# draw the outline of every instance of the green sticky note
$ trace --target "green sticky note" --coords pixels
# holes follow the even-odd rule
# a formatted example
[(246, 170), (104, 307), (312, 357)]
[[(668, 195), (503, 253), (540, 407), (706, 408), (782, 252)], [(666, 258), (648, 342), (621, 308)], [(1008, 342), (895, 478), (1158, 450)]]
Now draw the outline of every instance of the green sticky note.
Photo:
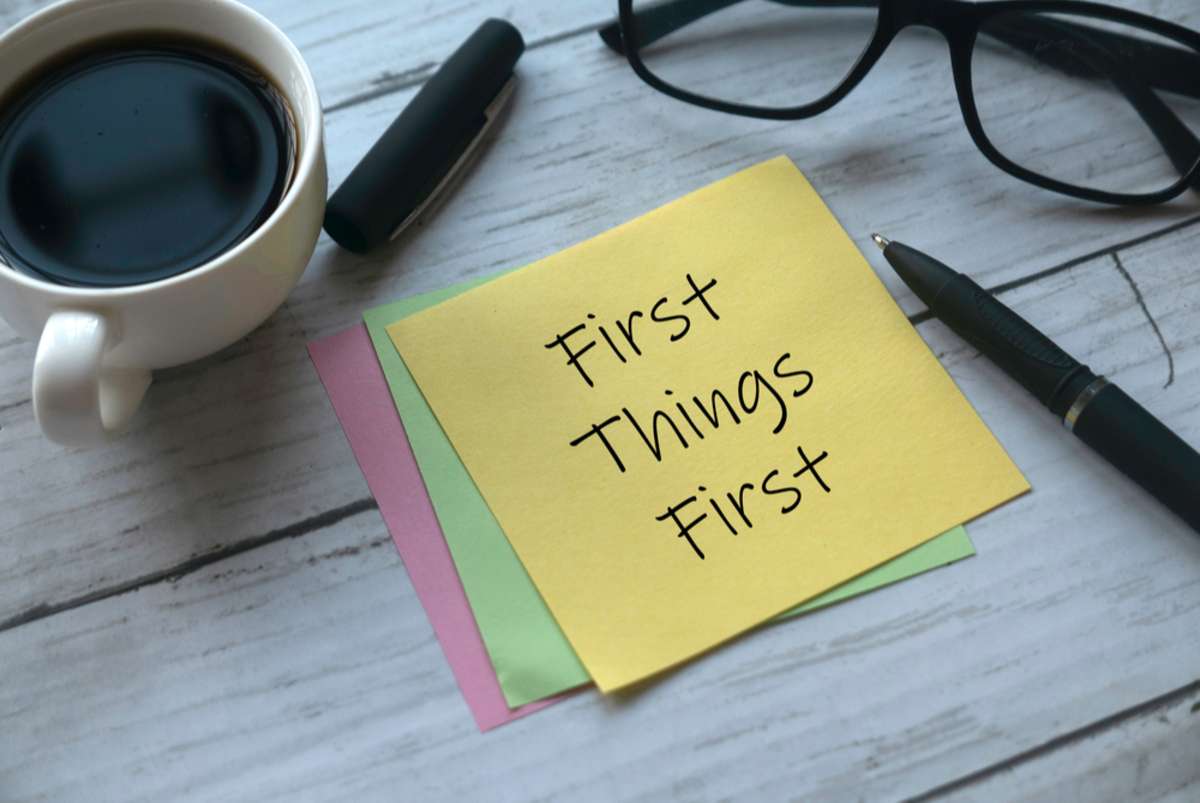
[[(508, 705), (513, 708), (590, 682), (590, 678), (543, 601), (385, 331), (389, 324), (483, 284), (490, 276), (374, 308), (363, 316), (401, 418), (486, 648)], [(975, 554), (974, 548), (961, 525), (897, 557), (780, 615), (779, 619), (796, 616)]]
[(516, 707), (587, 683), (591, 680), (533, 585), (518, 558), (385, 332), (386, 325), (467, 290), (483, 282), (476, 280), (367, 311), (363, 316), (434, 508), (507, 704)]
[(896, 582), (973, 555), (975, 551), (964, 527), (960, 525), (879, 566), (779, 615), (776, 620), (790, 618)]

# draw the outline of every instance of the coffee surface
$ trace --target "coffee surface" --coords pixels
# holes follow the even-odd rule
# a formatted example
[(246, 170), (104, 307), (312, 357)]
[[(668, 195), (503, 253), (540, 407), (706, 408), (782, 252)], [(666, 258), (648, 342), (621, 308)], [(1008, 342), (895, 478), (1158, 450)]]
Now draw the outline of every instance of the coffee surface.
[(286, 103), (270, 83), (242, 63), (197, 43), (105, 43), (83, 51), (26, 82), (0, 102), (0, 256), (15, 269), (61, 284), (89, 286), (121, 286), (160, 280), (202, 265), (246, 238), (273, 212), (287, 188), (295, 152), (294, 135)]

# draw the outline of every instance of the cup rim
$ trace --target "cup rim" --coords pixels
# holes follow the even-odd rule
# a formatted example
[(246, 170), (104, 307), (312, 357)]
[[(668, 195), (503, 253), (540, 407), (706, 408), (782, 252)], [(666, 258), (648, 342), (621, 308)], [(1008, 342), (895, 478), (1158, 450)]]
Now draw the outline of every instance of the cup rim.
[[(301, 192), (318, 166), (323, 150), (323, 128), (322, 109), (315, 82), (307, 63), (298, 49), (288, 36), (264, 15), (236, 0), (175, 0), (176, 4), (213, 5), (260, 26), (288, 56), (302, 81), (302, 98), (292, 98), (285, 87), (279, 87), (293, 107), (301, 100), (316, 112), (310, 135), (301, 138), (297, 167), (287, 190), (270, 215), (245, 239), (212, 259), (186, 271), (150, 282), (112, 287), (82, 287), (55, 283), (24, 274), (0, 259), (0, 277), (31, 290), (54, 293), (62, 299), (90, 302), (122, 299), (182, 284), (212, 273), (238, 259), (257, 244), (298, 203)], [(0, 56), (10, 41), (55, 20), (68, 16), (84, 8), (106, 5), (111, 0), (60, 0), (24, 18), (0, 34)], [(302, 112), (294, 107), (293, 112), (298, 118)]]

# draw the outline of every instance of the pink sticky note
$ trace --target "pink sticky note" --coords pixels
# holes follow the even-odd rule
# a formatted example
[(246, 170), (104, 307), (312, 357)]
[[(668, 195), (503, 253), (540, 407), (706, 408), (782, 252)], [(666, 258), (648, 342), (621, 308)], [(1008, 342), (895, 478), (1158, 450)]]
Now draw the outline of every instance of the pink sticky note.
[(462, 693), (482, 732), (548, 706), (566, 696), (553, 697), (512, 709), (507, 707), (415, 460), (365, 327), (361, 324), (309, 344), (309, 352), (349, 442), (453, 672)]

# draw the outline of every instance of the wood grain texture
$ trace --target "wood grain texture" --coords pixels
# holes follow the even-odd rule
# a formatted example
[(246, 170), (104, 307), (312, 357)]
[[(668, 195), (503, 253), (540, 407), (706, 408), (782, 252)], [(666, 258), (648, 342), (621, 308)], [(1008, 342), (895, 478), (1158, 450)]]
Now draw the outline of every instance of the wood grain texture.
[[(0, 633), (7, 682), (0, 689), (0, 785), (11, 799), (333, 799), (664, 800), (771, 799), (888, 800), (916, 796), (1031, 751), (1053, 771), (1029, 770), (1028, 797), (1051, 779), (1067, 790), (1107, 773), (1128, 743), (1116, 737), (1078, 740), (1067, 758), (1039, 757), (1037, 748), (1197, 680), (1200, 540), (1112, 469), (1100, 463), (1019, 390), (934, 321), (920, 331), (1031, 480), (1035, 492), (971, 525), (981, 556), (800, 620), (750, 635), (632, 695), (608, 700), (592, 692), (486, 735), (476, 734), (375, 512), (363, 511), (333, 525), (232, 557), (185, 575)], [(1170, 335), (1177, 381), (1164, 389), (1165, 354), (1146, 314), (1112, 259), (1099, 259), (1006, 293), (1005, 299), (1082, 358), (1105, 371), (1187, 437), (1199, 440), (1200, 341)], [(1167, 251), (1159, 243), (1121, 255), (1160, 324), (1199, 301), (1186, 257), (1200, 241), (1199, 235)], [(1154, 743), (1191, 738), (1191, 719), (1172, 714), (1172, 726), (1147, 737)], [(1152, 783), (1191, 784), (1196, 766), (1170, 764)], [(986, 776), (975, 799), (1008, 799), (1007, 787)], [(1130, 779), (1122, 776), (1094, 787), (1115, 801)]]
[[(420, 231), (368, 258), (345, 255), (323, 239), (299, 289), (267, 325), (217, 356), (159, 374), (130, 436), (104, 449), (68, 453), (43, 442), (27, 401), (33, 349), (0, 323), (0, 488), (0, 800), (441, 799), (901, 799), (969, 779), (946, 795), (1007, 800), (1010, 787), (1031, 800), (1087, 789), (1088, 800), (1127, 799), (1129, 790), (1186, 801), (1197, 779), (1194, 722), (1172, 706), (1164, 724), (1151, 715), (1122, 720), (1051, 751), (1044, 746), (1193, 683), (1200, 674), (1200, 541), (1070, 437), (1007, 380), (933, 321), (920, 330), (1034, 484), (1035, 493), (971, 526), (981, 557), (807, 619), (751, 635), (622, 701), (587, 694), (484, 737), (475, 732), (303, 349), (306, 339), (350, 325), (367, 306), (527, 262), (583, 239), (762, 158), (787, 152), (807, 174), (860, 245), (877, 229), (966, 269), (1194, 442), (1200, 442), (1199, 208), (1190, 198), (1158, 211), (1103, 210), (1066, 201), (1007, 178), (982, 160), (962, 129), (942, 43), (920, 30), (906, 33), (863, 85), (828, 115), (801, 123), (752, 122), (693, 109), (655, 94), (583, 29), (608, 16), (610, 4), (339, 4), (266, 0), (254, 4), (291, 34), (311, 62), (323, 95), (334, 186), (416, 90), (416, 82), (487, 14), (514, 18), (530, 42), (512, 112), (458, 193)], [(1189, 0), (1121, 3), (1200, 25), (1200, 10)], [(921, 313), (874, 252), (867, 254), (907, 311)], [(3, 25), (44, 4), (19, 0), (0, 8)]]
[(1196, 769), (1196, 757), (1200, 752), (1200, 680), (1179, 690), (1151, 700), (1076, 731), (1061, 736), (1031, 754), (1020, 754), (971, 778), (923, 796), (925, 800), (991, 801), (996, 800), (1060, 803), (1064, 801), (1138, 801), (1148, 803), (1155, 801), (1193, 801), (1200, 797), (1200, 777)]
[[(262, 13), (285, 32), (302, 51), (313, 72), (324, 107), (335, 110), (375, 97), (419, 84), (487, 17), (508, 19), (521, 30), (528, 47), (536, 48), (579, 31), (594, 29), (615, 14), (616, 3), (601, 2), (575, 3), (528, 2), (520, 3), (485, 0), (449, 4), (411, 0), (383, 3), (372, 0), (341, 0), (333, 4), (316, 0), (246, 0), (245, 4)], [(0, 10), (0, 28), (6, 28), (37, 10), (51, 4), (52, 0), (6, 0)]]
[[(332, 418), (302, 418), (324, 399), (301, 348), (303, 340), (348, 326), (368, 306), (530, 261), (595, 234), (734, 170), (781, 152), (793, 156), (859, 243), (879, 229), (970, 270), (986, 285), (1018, 282), (1067, 261), (1170, 226), (1196, 224), (1200, 208), (1189, 201), (1147, 212), (1099, 209), (1057, 198), (998, 173), (975, 151), (960, 121), (942, 44), (918, 30), (898, 40), (872, 77), (832, 113), (800, 124), (763, 122), (722, 116), (671, 101), (646, 87), (591, 34), (569, 36), (528, 52), (520, 67), (523, 79), (510, 116), (465, 184), (423, 229), (368, 258), (347, 255), (323, 238), (300, 288), (263, 329), (211, 359), (160, 374), (129, 437), (112, 447), (80, 455), (46, 444), (33, 426), (28, 387), (33, 348), (0, 323), (0, 445), (13, 456), (0, 465), (0, 480), (19, 503), (0, 512), (0, 622), (17, 622), (136, 582), (139, 578), (349, 503), (367, 493), (359, 477), (339, 470), (346, 453)], [(416, 90), (410, 87), (327, 115), (331, 181), (335, 186)], [(888, 270), (880, 274), (908, 311), (920, 309)], [(458, 8), (453, 19), (473, 18), (474, 9)], [(368, 32), (358, 34), (378, 48), (386, 46)], [(1162, 1), (1161, 8), (1177, 11), (1185, 5)], [(79, 510), (91, 513), (81, 533)], [(290, 15), (305, 4), (286, 5)]]

